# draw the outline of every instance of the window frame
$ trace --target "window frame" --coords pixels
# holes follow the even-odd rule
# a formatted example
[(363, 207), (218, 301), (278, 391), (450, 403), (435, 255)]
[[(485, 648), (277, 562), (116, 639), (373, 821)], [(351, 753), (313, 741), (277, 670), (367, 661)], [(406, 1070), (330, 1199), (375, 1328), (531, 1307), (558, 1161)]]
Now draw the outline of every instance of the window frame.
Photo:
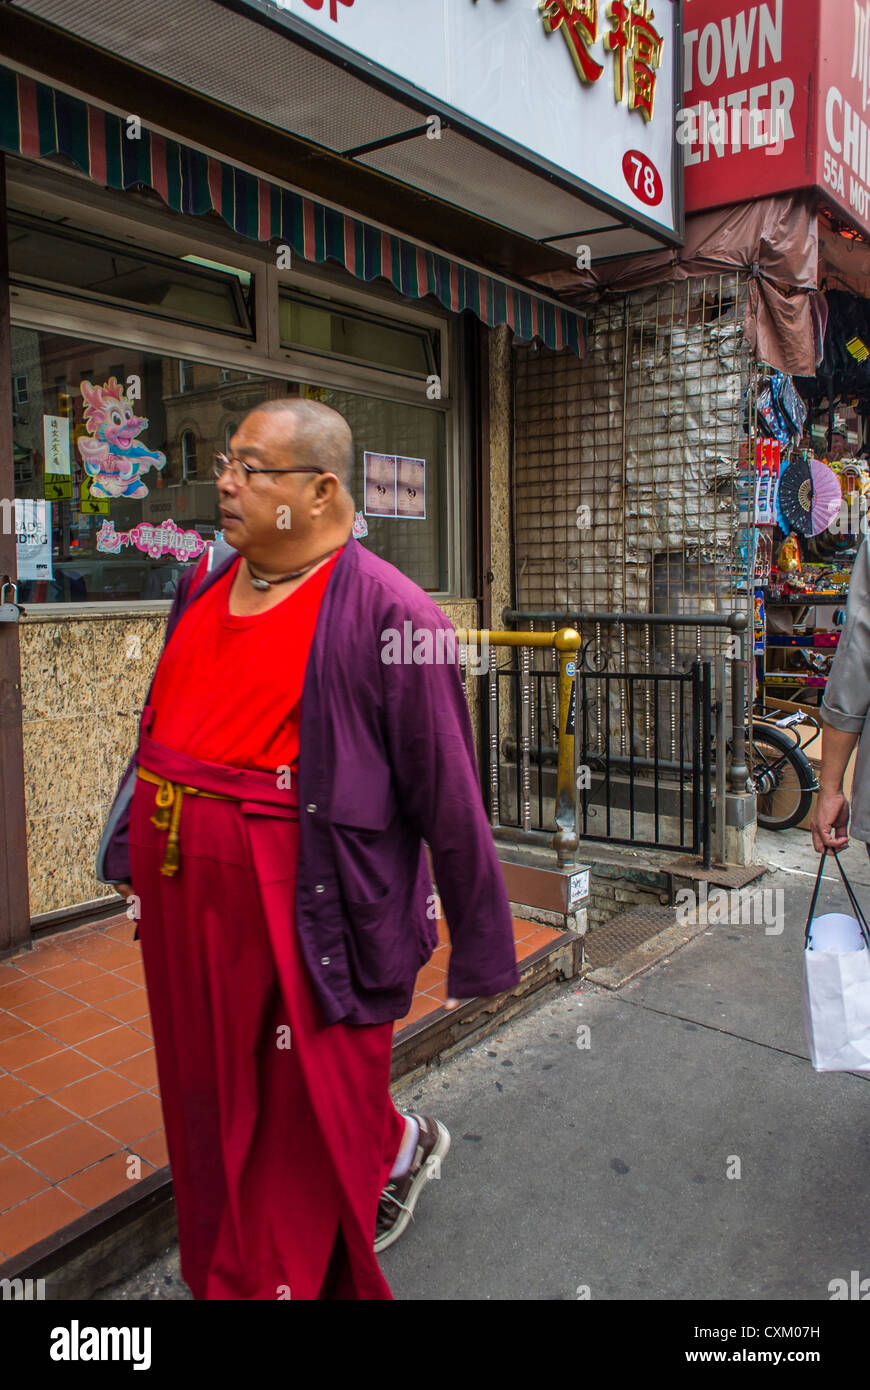
[[(124, 298), (51, 281), (50, 277), (26, 277), (17, 280), (10, 267), (9, 274), (10, 284), (20, 288), (45, 288), (51, 293), (81, 303), (99, 304), (194, 330), (201, 328), (250, 340), (255, 337), (255, 323), (241, 287), (228, 272), (210, 271), (194, 262), (183, 262), (181, 267), (202, 280), (210, 278), (227, 280), (236, 309), (244, 322), (220, 328), (215, 324), (207, 325), (193, 315), (180, 312), (170, 313)], [(90, 235), (109, 253), (136, 256), (151, 264), (170, 268), (182, 257), (157, 250), (153, 247), (119, 241), (104, 232), (86, 228), (76, 221), (68, 223), (39, 216), (20, 208), (9, 208), (7, 222), (14, 227), (20, 218), (32, 223), (41, 222), (45, 224), (47, 233), (61, 240), (66, 236), (73, 243), (80, 243)]]
[[(365, 312), (360, 306), (331, 302), (322, 294), (317, 295), (286, 284), (279, 284), (279, 335), (280, 331), (280, 305), (282, 299), (352, 319), (359, 323), (395, 329), (400, 332), (405, 328), (410, 337), (416, 328), (419, 332), (419, 325), (406, 324), (370, 310)], [(339, 361), (354, 365), (364, 363), (364, 359), (297, 345), (298, 350), (322, 359)], [(417, 372), (403, 372), (399, 369), (381, 366), (375, 369), (407, 378), (428, 382), (430, 375), (435, 374), (435, 361), (431, 365), (431, 371)], [(431, 351), (432, 336), (427, 333), (421, 333), (426, 345), (427, 352)], [(281, 339), (282, 350), (293, 349), (295, 345)], [(375, 366), (369, 361), (368, 366)]]
[[(67, 219), (78, 230), (122, 243), (127, 238), (133, 249), (183, 256), (195, 242), (196, 253), (250, 273), (253, 278), (253, 338), (153, 316), (130, 308), (72, 298), (46, 288), (20, 284), (10, 286), (11, 325), (120, 347), (129, 345), (173, 359), (233, 369), (294, 384), (317, 386), (423, 407), (445, 415), (446, 587), (429, 593), (435, 602), (472, 598), (477, 586), (462, 581), (470, 573), (467, 506), (471, 476), (465, 447), (469, 410), (465, 372), (455, 371), (462, 354), (458, 317), (442, 309), (418, 308), (381, 281), (375, 291), (335, 264), (278, 269), (273, 246), (250, 242), (217, 223), (160, 210), (140, 195), (99, 189), (81, 175), (46, 168), (35, 171), (31, 162), (10, 157), (7, 162), (7, 200), (11, 210), (37, 216)], [(429, 400), (425, 379), (281, 345), (279, 325), (279, 291), (281, 284), (367, 315), (422, 328), (438, 335), (441, 397)], [(86, 600), (73, 606), (79, 613), (169, 609), (170, 601), (124, 600), (113, 603)], [(39, 604), (39, 613), (68, 612), (70, 604)], [(88, 205), (82, 206), (83, 184), (87, 191)]]
[[(182, 467), (182, 475), (181, 479), (183, 483), (197, 480), (197, 441), (193, 430), (187, 428), (181, 433)], [(192, 442), (193, 472), (188, 472), (188, 441)]]

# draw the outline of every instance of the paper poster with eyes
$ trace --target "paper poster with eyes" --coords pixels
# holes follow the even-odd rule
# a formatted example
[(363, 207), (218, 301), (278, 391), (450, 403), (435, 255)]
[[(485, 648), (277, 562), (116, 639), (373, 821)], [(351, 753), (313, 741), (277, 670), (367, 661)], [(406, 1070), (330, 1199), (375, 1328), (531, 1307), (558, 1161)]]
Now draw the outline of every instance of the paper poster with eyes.
[(396, 461), (395, 456), (364, 452), (364, 511), (366, 516), (396, 516)]
[(107, 383), (97, 387), (88, 381), (81, 381), (80, 387), (85, 406), (84, 418), (88, 434), (79, 438), (77, 444), (85, 471), (90, 479), (90, 494), (92, 498), (140, 498), (148, 495), (149, 489), (142, 480), (142, 475), (153, 467), (162, 470), (167, 462), (163, 452), (148, 449), (137, 437), (149, 426), (147, 418), (137, 417), (131, 401), (115, 378), (111, 377)]
[(366, 516), (412, 519), (425, 519), (425, 460), (364, 452), (364, 510)]
[(397, 457), (397, 484), (396, 488), (397, 504), (397, 516), (410, 519), (426, 519), (425, 496), (425, 460), (401, 457)]

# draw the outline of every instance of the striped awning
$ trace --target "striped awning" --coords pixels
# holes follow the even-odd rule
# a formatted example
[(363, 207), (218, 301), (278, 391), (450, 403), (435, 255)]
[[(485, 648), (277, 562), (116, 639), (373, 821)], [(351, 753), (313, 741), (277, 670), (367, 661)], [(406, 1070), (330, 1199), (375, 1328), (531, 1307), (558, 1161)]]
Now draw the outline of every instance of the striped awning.
[(9, 68), (0, 66), (0, 150), (26, 157), (65, 156), (95, 182), (118, 191), (143, 186), (155, 190), (170, 209), (190, 216), (215, 211), (236, 231), (251, 239), (287, 244), (299, 257), (312, 262), (337, 261), (360, 280), (386, 279), (406, 298), (433, 296), (449, 311), (470, 310), (488, 326), (507, 324), (522, 341), (537, 338), (554, 350), (569, 348), (579, 356), (585, 356), (585, 320), (576, 311), (420, 245), (142, 126), (138, 138), (128, 138), (128, 119), (70, 95)]

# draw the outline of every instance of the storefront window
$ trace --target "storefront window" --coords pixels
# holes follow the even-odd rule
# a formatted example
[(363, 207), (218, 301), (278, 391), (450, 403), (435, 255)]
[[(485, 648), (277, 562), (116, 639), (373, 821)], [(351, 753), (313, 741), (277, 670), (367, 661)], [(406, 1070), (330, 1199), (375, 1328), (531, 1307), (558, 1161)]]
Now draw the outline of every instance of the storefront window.
[(89, 233), (80, 233), (17, 212), (8, 219), (10, 278), (13, 284), (47, 287), (78, 297), (86, 297), (92, 303), (125, 304), (157, 316), (251, 336), (253, 331), (249, 304), (251, 275), (191, 256), (171, 257), (118, 243)]
[(12, 379), (20, 600), (26, 603), (170, 599), (184, 566), (196, 560), (219, 526), (212, 454), (226, 449), (244, 414), (266, 399), (303, 394), (325, 401), (346, 416), (355, 438), (355, 470), (352, 486), (362, 541), (431, 592), (447, 588), (447, 466), (445, 417), (441, 411), (356, 393), (290, 383), (219, 364), (184, 361), (131, 346), (110, 345), (17, 326), (12, 331)]
[(345, 306), (337, 307), (311, 297), (282, 289), (279, 304), (279, 325), (282, 344), (398, 371), (404, 374), (424, 377), (438, 371), (435, 336), (419, 328), (382, 320), (378, 316), (352, 311)]
[(362, 542), (430, 592), (447, 589), (446, 467), (445, 416), (433, 410), (337, 390), (308, 388), (308, 392), (340, 412), (349, 422), (354, 436), (354, 470), (351, 491), (368, 533)]

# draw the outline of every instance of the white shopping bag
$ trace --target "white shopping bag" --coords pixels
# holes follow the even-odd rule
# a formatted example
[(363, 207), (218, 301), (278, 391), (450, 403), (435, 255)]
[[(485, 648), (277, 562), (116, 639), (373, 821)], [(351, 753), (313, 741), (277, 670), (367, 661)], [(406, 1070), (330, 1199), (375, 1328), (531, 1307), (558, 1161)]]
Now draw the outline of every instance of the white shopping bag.
[(813, 1068), (818, 1071), (870, 1071), (870, 930), (836, 853), (832, 850), (856, 916), (833, 913), (813, 918), (821, 883), (827, 850), (822, 855), (807, 922), (803, 982), (804, 1025)]

